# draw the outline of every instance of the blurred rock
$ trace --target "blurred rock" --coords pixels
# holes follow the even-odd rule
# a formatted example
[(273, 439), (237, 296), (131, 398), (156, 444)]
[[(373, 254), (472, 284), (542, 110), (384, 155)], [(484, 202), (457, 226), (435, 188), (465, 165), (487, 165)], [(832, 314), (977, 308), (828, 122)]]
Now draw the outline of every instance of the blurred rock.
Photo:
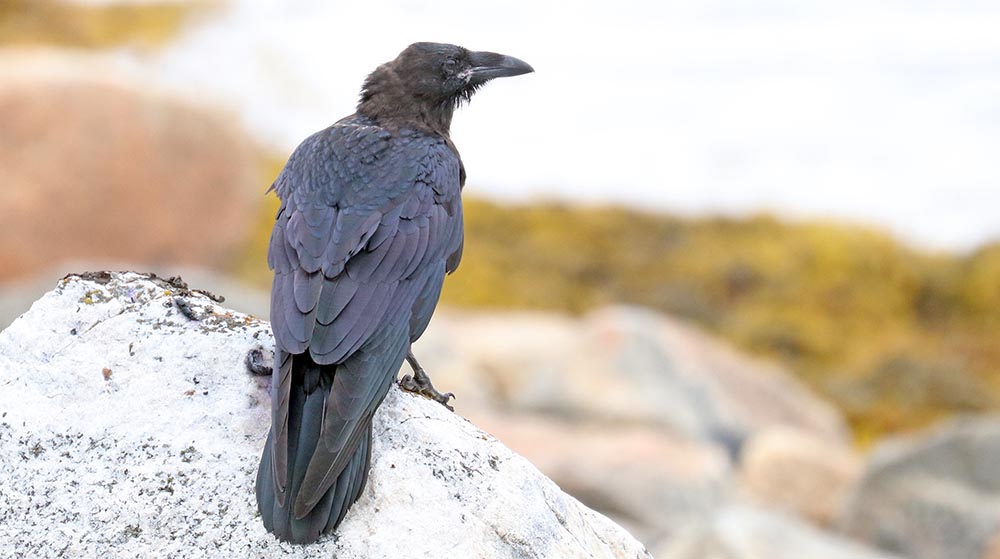
[(861, 474), (862, 464), (859, 456), (846, 445), (834, 443), (806, 432), (784, 427), (774, 427), (762, 430), (750, 438), (741, 456), (740, 475), (741, 486), (749, 497), (770, 507), (801, 516), (821, 526), (829, 526), (840, 516), (848, 495)]
[(768, 426), (787, 425), (835, 441), (845, 440), (846, 427), (838, 412), (778, 366), (749, 358), (693, 327), (660, 314), (636, 308), (612, 307), (589, 314), (581, 320), (554, 314), (532, 313), (477, 314), (441, 313), (415, 350), (436, 381), (464, 397), (458, 404), (548, 413), (568, 418), (579, 417), (657, 425), (692, 438), (716, 442), (736, 454), (747, 435)]
[(1000, 539), (1000, 417), (961, 420), (944, 425), (926, 434), (893, 440), (880, 445), (873, 454), (864, 476), (852, 497), (844, 519), (845, 532), (887, 549), (918, 559), (993, 559), (998, 550), (997, 543)]
[(672, 537), (678, 528), (694, 519), (705, 518), (729, 498), (732, 468), (725, 452), (716, 446), (683, 438), (659, 429), (639, 425), (605, 424), (567, 420), (534, 414), (493, 413), (473, 412), (468, 418), (501, 440), (516, 452), (526, 453), (535, 465), (558, 483), (562, 489), (621, 524), (641, 541), (650, 542)]
[(45, 53), (4, 54), (0, 61), (0, 163), (6, 198), (0, 209), (4, 235), (0, 235), (0, 280), (29, 275), (63, 259), (111, 259), (154, 264), (196, 264), (220, 268), (243, 243), (265, 186), (258, 179), (256, 158), (252, 144), (230, 118), (151, 90), (147, 82), (126, 76), (91, 56)]
[[(670, 542), (682, 527), (693, 522), (707, 522), (718, 508), (734, 501), (733, 464), (740, 460), (744, 441), (781, 425), (814, 442), (811, 447), (840, 456), (845, 452), (846, 428), (839, 414), (779, 367), (748, 358), (698, 330), (666, 316), (635, 308), (613, 307), (578, 318), (552, 313), (530, 312), (477, 313), (442, 310), (413, 350), (440, 389), (458, 393), (456, 408), (538, 465), (541, 470), (572, 494), (621, 523), (645, 542)], [(825, 463), (825, 456), (771, 457), (765, 457), (763, 468), (781, 467), (794, 469), (801, 487), (822, 485), (827, 475), (847, 484), (849, 466)], [(807, 512), (825, 521), (832, 513), (844, 487), (824, 484), (816, 495), (787, 495), (763, 482), (771, 473), (755, 468), (756, 481), (791, 510)], [(820, 466), (820, 473), (796, 470), (813, 464)]]
[(897, 556), (866, 548), (859, 544), (818, 530), (794, 518), (748, 506), (735, 505), (720, 510), (710, 523), (690, 527), (684, 534), (664, 547), (653, 550), (653, 555), (659, 559), (903, 559)]
[(998, 534), (992, 541), (989, 545), (983, 559), (1000, 559), (1000, 534)]

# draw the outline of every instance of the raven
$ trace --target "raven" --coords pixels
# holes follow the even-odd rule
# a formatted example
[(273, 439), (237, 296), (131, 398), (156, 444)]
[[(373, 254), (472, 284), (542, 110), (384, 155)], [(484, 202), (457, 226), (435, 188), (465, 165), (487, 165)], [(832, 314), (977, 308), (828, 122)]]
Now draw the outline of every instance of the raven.
[(268, 263), (274, 274), (271, 296), (271, 322), (276, 344), (271, 386), (272, 422), (258, 470), (255, 495), (265, 527), (279, 539), (302, 544), (336, 528), (365, 486), (370, 463), (373, 415), (406, 358), (415, 371), (401, 382), (404, 388), (427, 395), (446, 405), (451, 395), (437, 392), (409, 349), (425, 330), (438, 300), (445, 275), (458, 267), (463, 245), (461, 192), (466, 172), (449, 132), (453, 111), (490, 79), (533, 72), (530, 65), (513, 57), (438, 43), (415, 43), (366, 77), (356, 113), (309, 137), (297, 147), (271, 187), (281, 200), (269, 245)]

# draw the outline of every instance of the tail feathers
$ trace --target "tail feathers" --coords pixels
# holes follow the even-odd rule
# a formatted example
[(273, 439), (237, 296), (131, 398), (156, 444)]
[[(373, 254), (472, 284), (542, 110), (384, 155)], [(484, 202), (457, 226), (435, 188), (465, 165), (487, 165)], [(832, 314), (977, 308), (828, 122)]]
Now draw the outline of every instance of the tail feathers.
[(344, 518), (351, 505), (359, 498), (366, 482), (370, 466), (371, 448), (371, 426), (369, 425), (352, 457), (335, 482), (310, 512), (302, 518), (295, 518), (293, 509), (298, 487), (294, 482), (283, 508), (279, 506), (274, 491), (271, 474), (271, 462), (269, 453), (272, 439), (269, 434), (257, 478), (257, 501), (265, 528), (279, 539), (298, 544), (312, 543), (323, 534), (334, 530)]
[(288, 465), (288, 483), (283, 499), (276, 495), (272, 455), (274, 440), (273, 426), (266, 442), (257, 476), (256, 491), (258, 506), (266, 529), (282, 540), (300, 544), (311, 543), (323, 534), (332, 530), (342, 521), (348, 509), (360, 496), (366, 481), (370, 463), (372, 433), (370, 424), (361, 427), (356, 447), (335, 481), (307, 514), (297, 519), (294, 509), (306, 470), (319, 440), (324, 405), (329, 389), (327, 385), (306, 396), (302, 391), (294, 390), (289, 412)]

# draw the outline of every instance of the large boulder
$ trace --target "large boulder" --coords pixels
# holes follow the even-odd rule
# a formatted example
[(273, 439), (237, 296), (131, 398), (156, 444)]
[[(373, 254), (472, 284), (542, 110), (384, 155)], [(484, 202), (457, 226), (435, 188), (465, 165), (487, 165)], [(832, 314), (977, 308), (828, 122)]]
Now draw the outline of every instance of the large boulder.
[(568, 496), (524, 459), (459, 416), (431, 401), (392, 389), (375, 417), (375, 440), (369, 485), (336, 533), (311, 546), (297, 547), (277, 542), (259, 522), (253, 495), (254, 476), (270, 417), (265, 378), (247, 373), (247, 352), (272, 345), (268, 323), (229, 310), (183, 284), (135, 274), (98, 274), (67, 277), (0, 335), (0, 541), (4, 542), (0, 555), (12, 551), (20, 556), (117, 557), (411, 557), (568, 557), (649, 558), (644, 548), (621, 528)]
[(1000, 416), (955, 421), (941, 426), (929, 432), (886, 442), (874, 451), (862, 480), (856, 487), (843, 521), (844, 528), (848, 533), (884, 548), (918, 559), (992, 559), (1000, 554)]
[(157, 91), (146, 79), (130, 74), (91, 56), (49, 52), (12, 52), (0, 55), (0, 168), (3, 172), (5, 198), (0, 210), (4, 233), (0, 238), (0, 281), (30, 275), (64, 259), (205, 265), (218, 268), (242, 248), (266, 186), (260, 179), (256, 148), (231, 117)]

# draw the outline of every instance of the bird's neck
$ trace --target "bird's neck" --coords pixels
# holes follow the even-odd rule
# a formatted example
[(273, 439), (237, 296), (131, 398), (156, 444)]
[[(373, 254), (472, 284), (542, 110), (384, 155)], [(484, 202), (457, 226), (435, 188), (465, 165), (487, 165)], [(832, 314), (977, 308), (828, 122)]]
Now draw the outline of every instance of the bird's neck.
[(454, 104), (434, 102), (410, 93), (392, 69), (380, 68), (366, 80), (358, 107), (358, 113), (373, 119), (382, 126), (390, 128), (410, 128), (439, 135), (445, 138), (450, 138), (450, 126), (454, 110)]

